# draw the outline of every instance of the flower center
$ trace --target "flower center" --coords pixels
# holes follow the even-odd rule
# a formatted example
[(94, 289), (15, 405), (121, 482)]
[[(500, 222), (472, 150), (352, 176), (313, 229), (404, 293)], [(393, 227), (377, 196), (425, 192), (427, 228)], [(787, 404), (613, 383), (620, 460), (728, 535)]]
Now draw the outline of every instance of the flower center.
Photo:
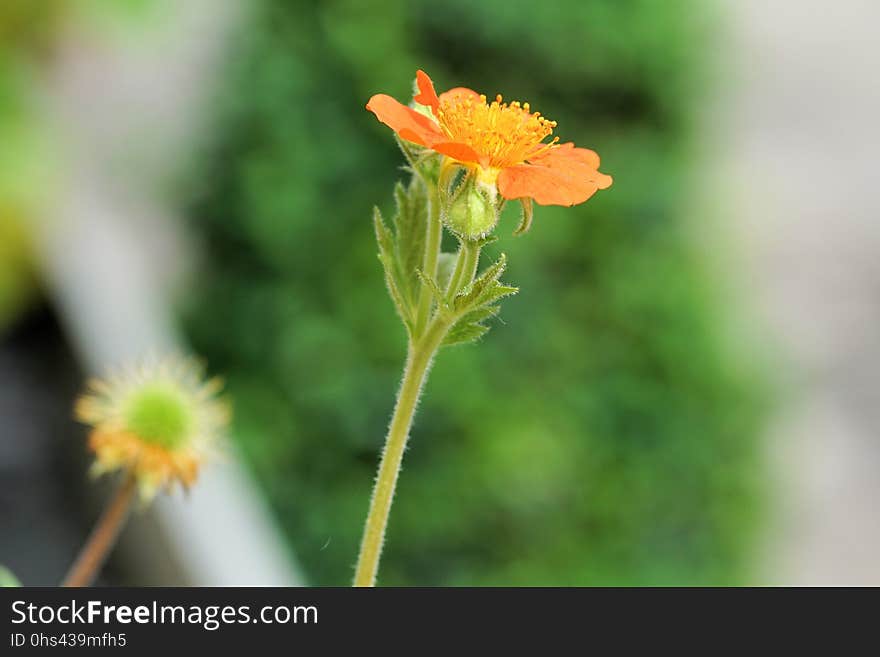
[(172, 386), (157, 384), (143, 388), (134, 394), (128, 403), (124, 418), (126, 430), (146, 442), (151, 444), (169, 449), (179, 448), (185, 443), (192, 424), (192, 413), (183, 394)]
[(461, 94), (442, 99), (439, 107), (437, 119), (444, 132), (453, 140), (468, 145), (487, 160), (483, 165), (498, 169), (518, 164), (544, 150), (558, 141), (558, 137), (546, 144), (542, 141), (552, 133), (557, 123), (544, 118), (539, 112), (531, 113), (529, 104), (516, 101), (505, 103), (500, 93), (492, 103), (487, 103), (486, 97)]

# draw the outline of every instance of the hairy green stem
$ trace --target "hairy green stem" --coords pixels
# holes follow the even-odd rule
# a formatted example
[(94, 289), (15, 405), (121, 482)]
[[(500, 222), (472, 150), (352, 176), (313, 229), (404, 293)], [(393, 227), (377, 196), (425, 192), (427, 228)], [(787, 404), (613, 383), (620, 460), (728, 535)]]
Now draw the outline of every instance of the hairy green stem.
[[(367, 517), (354, 579), (354, 587), (374, 587), (391, 507), (404, 453), (418, 402), (432, 362), (448, 331), (458, 318), (451, 314), (452, 310), (440, 308), (432, 315), (433, 291), (423, 283), (417, 308), (415, 330), (409, 341), (407, 358), (400, 388), (385, 443)], [(428, 188), (428, 216), (423, 273), (436, 280), (442, 236), (438, 189), (435, 184), (426, 183)], [(446, 293), (448, 300), (472, 282), (476, 274), (481, 246), (478, 242), (462, 241), (455, 267)]]
[(454, 269), (450, 279), (446, 294), (447, 299), (451, 300), (460, 291), (474, 279), (478, 263), (481, 248), (478, 242), (462, 240)]
[[(442, 237), (442, 223), (440, 217), (440, 202), (438, 189), (436, 184), (426, 183), (428, 194), (428, 207), (427, 230), (422, 271), (428, 277), (436, 280)], [(422, 285), (417, 308), (415, 328), (415, 337), (418, 338), (426, 328), (431, 315), (432, 299), (432, 290), (426, 285)]]
[(363, 535), (354, 581), (356, 587), (374, 587), (389, 515), (404, 452), (422, 388), (432, 361), (449, 328), (449, 323), (437, 318), (429, 326), (422, 337), (409, 345), (408, 356), (399, 393), (387, 436)]

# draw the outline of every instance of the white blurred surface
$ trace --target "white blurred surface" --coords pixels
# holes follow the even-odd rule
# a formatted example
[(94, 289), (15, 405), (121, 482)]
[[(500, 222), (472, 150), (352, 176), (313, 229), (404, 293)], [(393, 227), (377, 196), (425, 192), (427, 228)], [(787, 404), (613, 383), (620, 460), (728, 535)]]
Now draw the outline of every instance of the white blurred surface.
[(718, 169), (731, 237), (742, 245), (741, 284), (771, 323), (776, 340), (792, 361), (792, 401), (780, 416), (773, 435), (775, 468), (781, 478), (781, 502), (771, 521), (775, 528), (763, 581), (797, 585), (880, 584), (880, 167), (876, 156), (880, 147), (880, 37), (880, 2), (865, 0), (839, 0), (831, 4), (814, 0), (731, 0), (725, 4), (730, 37), (726, 52), (734, 83), (719, 85), (723, 92), (716, 109), (719, 120), (708, 127), (721, 155)]

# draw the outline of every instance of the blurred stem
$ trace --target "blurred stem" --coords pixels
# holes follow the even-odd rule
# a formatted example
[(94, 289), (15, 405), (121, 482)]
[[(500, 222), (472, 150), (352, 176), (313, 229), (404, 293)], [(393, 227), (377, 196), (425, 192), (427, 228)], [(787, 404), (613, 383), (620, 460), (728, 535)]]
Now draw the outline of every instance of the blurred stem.
[[(425, 246), (422, 271), (427, 276), (436, 280), (442, 237), (442, 223), (440, 219), (440, 206), (438, 187), (435, 183), (426, 182), (428, 197), (428, 211)], [(432, 298), (432, 292), (429, 286), (422, 284), (417, 308), (415, 337), (419, 338), (427, 325), (431, 314)]]
[(410, 343), (401, 386), (389, 429), (367, 518), (353, 585), (359, 587), (374, 586), (385, 535), (389, 514), (403, 455), (417, 404), (431, 363), (451, 324), (438, 317), (430, 325), (421, 338)]
[(135, 475), (129, 471), (97, 522), (93, 530), (62, 583), (63, 587), (84, 587), (92, 584), (116, 541), (129, 511), (137, 489)]

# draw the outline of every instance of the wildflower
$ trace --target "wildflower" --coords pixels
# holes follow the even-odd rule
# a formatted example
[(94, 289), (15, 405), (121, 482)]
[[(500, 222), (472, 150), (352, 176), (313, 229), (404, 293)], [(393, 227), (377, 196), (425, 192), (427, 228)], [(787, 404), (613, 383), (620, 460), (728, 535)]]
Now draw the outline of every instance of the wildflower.
[(409, 107), (384, 94), (374, 95), (366, 106), (380, 121), (390, 127), (403, 139), (442, 154), (474, 175), (477, 182), (493, 196), (495, 189), (505, 199), (533, 200), (539, 204), (570, 206), (584, 202), (598, 190), (609, 188), (613, 178), (598, 171), (600, 160), (595, 152), (566, 143), (560, 144), (557, 136), (547, 142), (557, 124), (531, 109), (529, 103), (507, 102), (499, 95), (490, 103), (485, 96), (466, 88), (456, 88), (438, 95), (429, 76), (419, 69), (416, 77), (417, 93), (413, 100), (431, 112)]
[(75, 411), (78, 420), (92, 426), (88, 444), (95, 456), (93, 473), (99, 474), (120, 469), (130, 470), (137, 480), (143, 498), (150, 499), (159, 489), (169, 489), (177, 482), (185, 489), (193, 484), (206, 457), (210, 455), (212, 444), (229, 421), (228, 405), (216, 397), (222, 385), (218, 379), (203, 381), (203, 368), (195, 360), (169, 358), (147, 362), (133, 369), (119, 373), (107, 379), (89, 382), (90, 391), (78, 400)]
[[(500, 282), (507, 263), (504, 254), (480, 272), (481, 249), (492, 240), (491, 233), (507, 200), (519, 200), (523, 214), (516, 234), (527, 231), (531, 222), (534, 204), (571, 206), (586, 201), (598, 190), (611, 186), (612, 178), (598, 171), (599, 159), (595, 152), (550, 138), (557, 124), (532, 111), (528, 103), (505, 103), (499, 94), (491, 103), (472, 90), (457, 87), (438, 96), (428, 75), (418, 70), (413, 107), (408, 107), (386, 95), (373, 95), (366, 107), (397, 133), (413, 178), (408, 188), (396, 187), (397, 213), (390, 229), (377, 207), (373, 213), (381, 261), (391, 297), (407, 328), (408, 354), (367, 515), (354, 580), (355, 586), (374, 586), (395, 489), (421, 391), (431, 364), (441, 347), (476, 342), (491, 329), (487, 322), (498, 314), (500, 300), (518, 292), (518, 288)], [(457, 255), (442, 251), (444, 225), (460, 240)]]

